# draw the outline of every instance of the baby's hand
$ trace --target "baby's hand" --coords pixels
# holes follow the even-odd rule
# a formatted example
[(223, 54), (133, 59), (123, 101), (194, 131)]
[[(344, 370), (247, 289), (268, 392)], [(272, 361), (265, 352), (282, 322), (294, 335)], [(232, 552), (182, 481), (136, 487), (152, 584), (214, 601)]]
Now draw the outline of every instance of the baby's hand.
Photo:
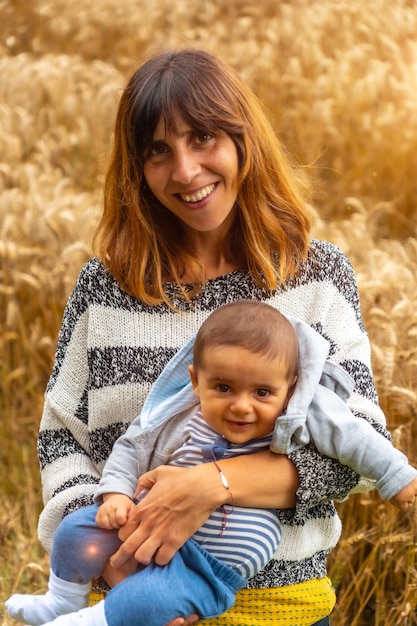
[(406, 509), (409, 505), (414, 503), (417, 495), (417, 477), (402, 489), (394, 496), (389, 500), (393, 505), (400, 509)]
[(129, 512), (134, 505), (131, 499), (124, 494), (112, 493), (110, 494), (105, 494), (103, 497), (104, 502), (99, 509), (96, 516), (96, 524), (102, 528), (109, 529), (117, 529), (123, 526), (127, 521)]

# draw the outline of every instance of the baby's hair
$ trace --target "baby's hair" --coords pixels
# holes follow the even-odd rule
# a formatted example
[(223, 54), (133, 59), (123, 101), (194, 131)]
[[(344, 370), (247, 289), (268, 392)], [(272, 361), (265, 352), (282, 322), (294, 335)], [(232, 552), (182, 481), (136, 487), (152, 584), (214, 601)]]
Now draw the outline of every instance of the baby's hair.
[(211, 314), (202, 324), (197, 334), (194, 347), (194, 366), (196, 373), (204, 366), (204, 359), (209, 353), (210, 348), (225, 346), (231, 346), (242, 347), (256, 354), (264, 355), (268, 359), (272, 360), (280, 356), (288, 365), (288, 379), (298, 374), (299, 364), (299, 351), (296, 333), (291, 323), (285, 316), (272, 306), (262, 302), (250, 300), (239, 300), (220, 307)]

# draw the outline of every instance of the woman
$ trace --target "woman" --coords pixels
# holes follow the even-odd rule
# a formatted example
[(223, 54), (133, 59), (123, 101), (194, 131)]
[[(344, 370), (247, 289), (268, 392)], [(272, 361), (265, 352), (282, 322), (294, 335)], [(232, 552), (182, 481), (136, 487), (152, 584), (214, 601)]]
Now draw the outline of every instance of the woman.
[[(303, 319), (331, 341), (333, 362), (342, 364), (357, 382), (349, 405), (352, 411), (387, 435), (372, 380), (369, 344), (361, 317), (356, 282), (348, 259), (329, 243), (310, 240), (310, 221), (304, 200), (302, 183), (291, 167), (254, 94), (232, 69), (215, 57), (203, 51), (188, 49), (152, 57), (134, 73), (122, 94), (116, 120), (113, 152), (105, 183), (104, 211), (94, 239), (98, 256), (84, 266), (65, 310), (54, 367), (47, 389), (39, 440), (39, 449), (45, 505), (39, 524), (39, 537), (47, 550), (62, 515), (91, 502), (104, 463), (114, 442), (141, 409), (150, 388), (165, 365), (214, 309), (228, 301), (251, 298), (268, 302), (286, 314)], [(204, 622), (215, 624), (327, 625), (336, 598), (326, 573), (326, 558), (338, 540), (341, 525), (331, 500), (345, 498), (360, 480), (352, 470), (318, 454), (314, 447), (305, 447), (287, 457), (266, 452), (219, 461), (237, 505), (279, 509), (283, 538), (274, 559), (238, 593), (236, 604), (224, 617)], [(134, 510), (120, 537), (126, 542), (112, 560), (103, 575), (112, 586), (139, 563), (164, 565), (216, 508), (227, 501), (224, 486), (206, 464), (187, 469), (160, 466), (145, 476), (149, 494)], [(126, 626), (116, 606), (107, 618), (108, 626)], [(193, 616), (172, 621), (174, 625), (195, 623)]]

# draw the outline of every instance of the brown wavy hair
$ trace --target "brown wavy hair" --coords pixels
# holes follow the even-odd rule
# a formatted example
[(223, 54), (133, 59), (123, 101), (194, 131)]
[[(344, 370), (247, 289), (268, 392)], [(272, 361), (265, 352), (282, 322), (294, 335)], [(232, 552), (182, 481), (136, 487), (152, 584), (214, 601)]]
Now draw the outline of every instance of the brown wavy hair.
[[(163, 119), (169, 131), (176, 132), (174, 114), (179, 111), (185, 122), (198, 132), (212, 134), (220, 130), (228, 134), (236, 146), (239, 161), (237, 215), (225, 244), (225, 254), (248, 272), (261, 288), (274, 289), (296, 274), (300, 264), (306, 257), (309, 244), (310, 220), (303, 193), (302, 178), (290, 163), (255, 94), (234, 70), (220, 59), (205, 51), (196, 49), (183, 49), (178, 51), (157, 54), (145, 62), (131, 77), (122, 93), (116, 118), (112, 152), (105, 180), (103, 212), (94, 237), (95, 251), (124, 290), (150, 305), (165, 303), (172, 305), (164, 290), (164, 281), (176, 282), (183, 296), (188, 299), (200, 289), (205, 280), (204, 267), (188, 246), (182, 222), (161, 204), (147, 187), (143, 172), (146, 151), (152, 141), (159, 120)], [(194, 276), (194, 289), (185, 288), (181, 283), (185, 268)]]

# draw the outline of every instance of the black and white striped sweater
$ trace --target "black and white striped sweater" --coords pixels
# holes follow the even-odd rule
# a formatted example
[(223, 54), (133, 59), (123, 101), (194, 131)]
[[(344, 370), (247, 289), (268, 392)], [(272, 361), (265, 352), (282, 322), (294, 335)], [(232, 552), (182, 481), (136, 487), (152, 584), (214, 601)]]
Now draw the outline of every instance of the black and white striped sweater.
[[(50, 550), (54, 531), (64, 515), (91, 502), (105, 462), (115, 441), (139, 413), (151, 386), (168, 361), (199, 327), (206, 317), (218, 306), (239, 299), (253, 299), (267, 301), (287, 315), (303, 319), (331, 343), (331, 360), (342, 365), (357, 382), (348, 406), (358, 417), (367, 419), (386, 436), (384, 417), (378, 405), (371, 371), (369, 342), (361, 318), (356, 281), (350, 263), (338, 249), (329, 243), (312, 240), (308, 260), (297, 278), (289, 281), (284, 289), (268, 292), (257, 287), (245, 271), (238, 270), (208, 281), (201, 293), (193, 300), (193, 310), (181, 300), (175, 302), (181, 312), (175, 312), (164, 304), (152, 307), (124, 293), (98, 259), (92, 259), (83, 268), (65, 309), (53, 370), (46, 391), (38, 444), (45, 507), (39, 520), (39, 538), (46, 549)], [(313, 447), (305, 447), (290, 455), (298, 470), (300, 479), (297, 510), (279, 512), (283, 533), (282, 540), (274, 559), (255, 577), (249, 580), (249, 586), (264, 587), (292, 584), (326, 575), (326, 557), (337, 541), (340, 533), (340, 521), (332, 504), (332, 499), (342, 499), (357, 485), (359, 478), (352, 470), (318, 454)], [(168, 284), (167, 292), (175, 298), (175, 285)]]

